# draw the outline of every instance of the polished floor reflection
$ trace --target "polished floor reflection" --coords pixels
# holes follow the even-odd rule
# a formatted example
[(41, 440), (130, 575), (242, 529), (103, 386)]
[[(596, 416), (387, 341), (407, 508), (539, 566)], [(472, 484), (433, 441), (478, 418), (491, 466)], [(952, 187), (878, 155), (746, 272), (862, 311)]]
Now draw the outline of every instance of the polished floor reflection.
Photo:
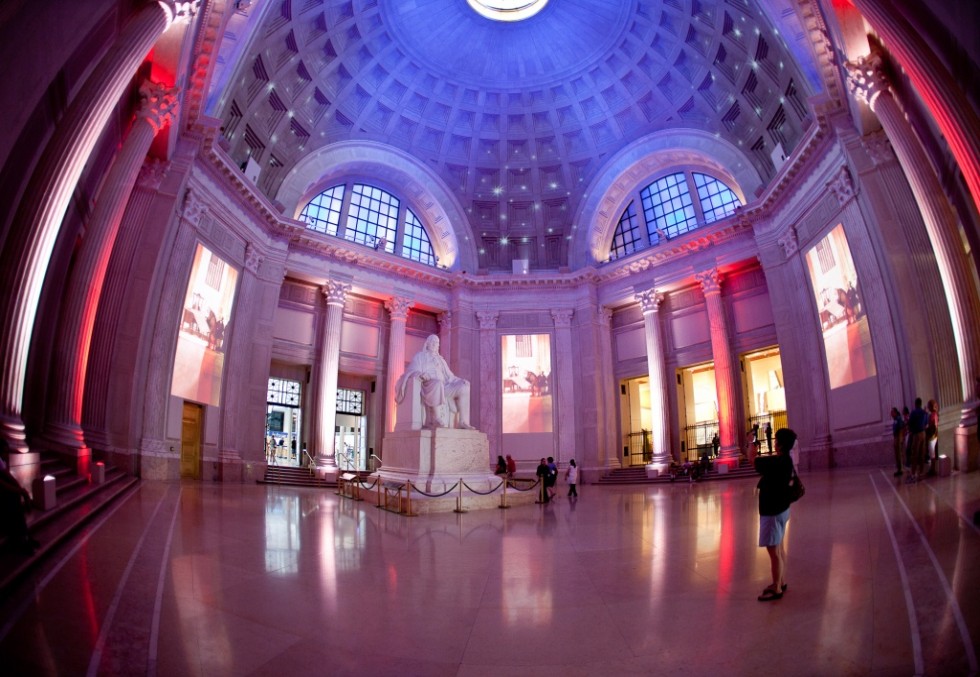
[(751, 480), (633, 487), (581, 487), (578, 501), (562, 497), (549, 505), (407, 518), (311, 489), (148, 482), (54, 555), (0, 610), (0, 664), (5, 674), (316, 675), (745, 674), (865, 675), (976, 674), (980, 622), (980, 531), (971, 521), (980, 504), (980, 472), (905, 486), (882, 468), (808, 474), (806, 497), (794, 507), (787, 537), (789, 590), (781, 601), (764, 603), (755, 600), (769, 580), (768, 557), (758, 548), (755, 485)]

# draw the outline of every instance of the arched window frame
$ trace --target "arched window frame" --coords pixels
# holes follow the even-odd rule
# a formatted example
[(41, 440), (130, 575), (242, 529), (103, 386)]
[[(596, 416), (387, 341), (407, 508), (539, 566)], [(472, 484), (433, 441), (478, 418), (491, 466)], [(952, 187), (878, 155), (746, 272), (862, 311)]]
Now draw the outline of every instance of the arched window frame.
[[(699, 166), (673, 167), (659, 172), (641, 183), (634, 193), (630, 194), (613, 234), (608, 261), (617, 260), (731, 216), (736, 208), (743, 203), (731, 177), (719, 176), (717, 171)], [(663, 215), (656, 208), (654, 196), (664, 198), (676, 209), (687, 210), (685, 218), (673, 222), (657, 221), (657, 217)], [(628, 234), (624, 229), (627, 212), (632, 209), (636, 213), (630, 224), (631, 230)], [(714, 181), (723, 188), (714, 194), (702, 189), (707, 185), (714, 186)], [(710, 181), (700, 185), (694, 174), (705, 177)], [(715, 205), (706, 212), (704, 206), (705, 202)], [(638, 215), (646, 227), (638, 227)], [(720, 194), (722, 199), (711, 199)], [(676, 177), (684, 177), (682, 182)], [(717, 210), (724, 213), (719, 216)]]
[[(438, 266), (439, 262), (432, 245), (428, 230), (416, 211), (409, 206), (408, 201), (379, 182), (350, 179), (343, 182), (334, 183), (317, 192), (305, 205), (297, 218), (306, 223), (308, 229), (402, 257), (425, 265)], [(317, 223), (311, 223), (310, 215), (311, 205), (317, 210)], [(337, 222), (321, 218), (328, 213)]]

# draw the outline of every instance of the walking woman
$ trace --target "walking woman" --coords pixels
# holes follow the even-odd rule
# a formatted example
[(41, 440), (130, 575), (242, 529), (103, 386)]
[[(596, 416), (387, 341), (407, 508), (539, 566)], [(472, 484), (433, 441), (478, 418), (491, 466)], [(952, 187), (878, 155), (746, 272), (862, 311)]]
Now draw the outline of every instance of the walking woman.
[(760, 524), (759, 537), (759, 546), (766, 548), (771, 564), (772, 584), (766, 587), (758, 598), (759, 601), (772, 601), (781, 599), (787, 588), (786, 579), (786, 558), (783, 539), (790, 514), (790, 505), (789, 486), (794, 477), (794, 467), (790, 452), (797, 438), (796, 433), (787, 428), (780, 428), (775, 435), (775, 455), (755, 458), (755, 470), (762, 475), (758, 483)]

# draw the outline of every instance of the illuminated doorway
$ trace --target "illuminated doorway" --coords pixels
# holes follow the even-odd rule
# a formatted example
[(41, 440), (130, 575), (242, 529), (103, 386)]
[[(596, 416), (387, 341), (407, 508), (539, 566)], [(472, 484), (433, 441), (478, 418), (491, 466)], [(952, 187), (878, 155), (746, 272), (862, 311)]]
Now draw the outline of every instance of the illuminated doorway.
[(365, 435), (367, 418), (364, 414), (364, 405), (365, 395), (363, 391), (343, 388), (338, 388), (337, 393), (335, 440), (336, 458), (337, 467), (344, 471), (366, 471), (368, 462)]
[(787, 427), (786, 401), (779, 347), (772, 347), (743, 355), (742, 362), (747, 418), (746, 427), (748, 431), (758, 430), (757, 450), (761, 453), (772, 453), (772, 433), (782, 427)]
[(203, 409), (202, 405), (184, 401), (182, 408), (181, 442), (180, 461), (180, 478), (201, 479), (201, 445), (203, 425)]
[(711, 456), (716, 456), (719, 444), (717, 437), (719, 432), (717, 394), (714, 363), (705, 363), (683, 368), (677, 370), (679, 427), (682, 432), (681, 445), (681, 461), (696, 461), (706, 452)]
[(623, 433), (623, 457), (622, 461), (624, 466), (642, 466), (652, 461), (652, 418), (649, 380), (648, 375), (636, 378), (623, 380), (621, 384), (621, 429)]
[(297, 466), (303, 464), (302, 452), (303, 446), (301, 436), (301, 382), (269, 377), (267, 393), (266, 431), (265, 450), (267, 462), (271, 464)]

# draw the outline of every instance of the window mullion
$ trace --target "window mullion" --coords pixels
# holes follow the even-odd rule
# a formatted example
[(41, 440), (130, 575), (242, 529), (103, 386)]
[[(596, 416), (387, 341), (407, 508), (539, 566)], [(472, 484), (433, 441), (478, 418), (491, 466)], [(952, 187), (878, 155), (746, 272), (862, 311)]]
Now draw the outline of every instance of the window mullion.
[(702, 207), (700, 194), (694, 180), (692, 172), (685, 170), (684, 175), (685, 179), (691, 199), (692, 206), (695, 212), (696, 222), (695, 228), (699, 228), (707, 222)]
[(340, 216), (338, 226), (337, 237), (343, 240), (346, 238), (347, 223), (349, 216), (350, 205), (353, 193), (353, 183), (345, 183), (343, 198), (340, 210)]

